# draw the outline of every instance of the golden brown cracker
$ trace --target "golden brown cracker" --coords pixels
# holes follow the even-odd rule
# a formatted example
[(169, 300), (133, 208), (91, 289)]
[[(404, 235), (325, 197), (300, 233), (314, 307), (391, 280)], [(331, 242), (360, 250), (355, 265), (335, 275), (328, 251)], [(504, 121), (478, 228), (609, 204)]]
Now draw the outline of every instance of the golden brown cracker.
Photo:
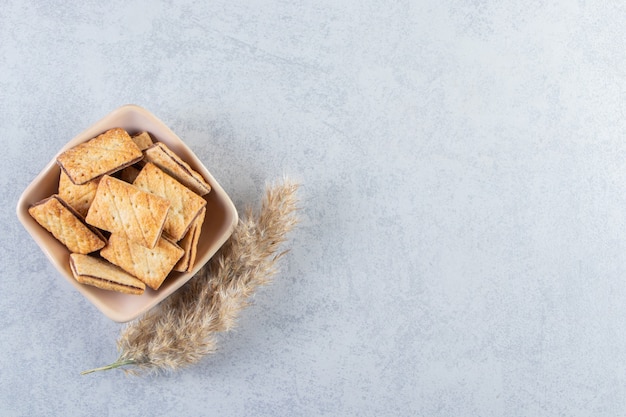
[(153, 141), (149, 133), (144, 131), (138, 134), (132, 136), (131, 138), (135, 143), (138, 147), (142, 151), (148, 148), (153, 145)]
[(183, 238), (178, 243), (179, 245), (185, 252), (183, 256), (174, 267), (174, 270), (182, 272), (190, 272), (195, 264), (195, 260), (197, 251), (197, 246), (205, 216), (206, 208), (204, 208), (196, 218)]
[(70, 256), (70, 267), (75, 279), (80, 283), (97, 287), (106, 290), (110, 290), (133, 295), (140, 295), (144, 293), (145, 289), (145, 285), (142, 281), (126, 272), (117, 266), (103, 259), (87, 255), (72, 253)]
[(58, 195), (82, 216), (86, 216), (88, 210), (95, 195), (98, 186), (99, 178), (90, 181), (82, 185), (77, 185), (73, 183), (64, 171), (61, 171), (59, 180)]
[(197, 172), (193, 169), (162, 142), (157, 142), (144, 151), (144, 158), (146, 162), (151, 162), (156, 165), (178, 181), (196, 193), (201, 196), (207, 194), (211, 191), (211, 187), (207, 181)]
[(87, 223), (113, 233), (118, 233), (125, 238), (150, 248), (155, 246), (160, 236), (167, 217), (170, 204), (166, 199), (140, 189), (119, 179), (105, 175), (100, 181), (95, 197), (86, 216)]
[(141, 170), (134, 165), (133, 166), (129, 166), (123, 169), (119, 172), (119, 179), (120, 179), (125, 182), (132, 184), (139, 173), (140, 171)]
[(180, 240), (184, 235), (201, 210), (206, 206), (206, 201), (201, 197), (167, 174), (152, 163), (147, 163), (132, 184), (142, 190), (167, 199), (171, 204), (163, 230), (169, 236), (175, 241)]
[(157, 290), (161, 285), (176, 263), (183, 255), (184, 251), (175, 243), (165, 238), (160, 238), (155, 247), (151, 249), (127, 240), (123, 236), (114, 233), (110, 237), (107, 246), (100, 251), (101, 256), (123, 269), (127, 272), (141, 280), (152, 289)]
[(114, 128), (86, 142), (80, 144), (60, 154), (57, 158), (57, 163), (74, 184), (80, 185), (105, 174), (110, 174), (142, 159), (143, 155), (141, 151), (133, 141), (126, 131), (120, 128)]
[(58, 240), (62, 243), (72, 252), (83, 254), (91, 253), (100, 249), (105, 246), (106, 242), (104, 238), (98, 231), (94, 230), (84, 223), (82, 218), (66, 203), (62, 201), (58, 195), (54, 195), (35, 204), (29, 208), (30, 215), (43, 227), (51, 233)]

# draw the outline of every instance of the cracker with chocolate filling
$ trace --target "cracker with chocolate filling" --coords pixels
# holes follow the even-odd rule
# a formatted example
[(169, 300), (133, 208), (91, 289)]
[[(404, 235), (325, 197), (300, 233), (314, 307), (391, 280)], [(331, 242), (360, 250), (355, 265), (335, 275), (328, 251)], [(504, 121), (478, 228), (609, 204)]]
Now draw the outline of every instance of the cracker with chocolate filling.
[(105, 246), (106, 240), (98, 230), (87, 225), (82, 217), (56, 194), (34, 204), (28, 210), (30, 215), (43, 227), (47, 230), (58, 240), (62, 243), (72, 252), (83, 254), (91, 253), (100, 249)]
[(120, 268), (103, 259), (87, 255), (72, 253), (70, 256), (70, 268), (75, 278), (79, 283), (96, 287), (102, 289), (115, 291), (127, 294), (140, 295), (144, 293), (145, 289), (145, 284), (137, 278), (127, 273)]
[(143, 158), (142, 152), (124, 129), (113, 128), (98, 136), (65, 151), (57, 157), (57, 163), (74, 184), (81, 185), (100, 176), (113, 173), (137, 162)]

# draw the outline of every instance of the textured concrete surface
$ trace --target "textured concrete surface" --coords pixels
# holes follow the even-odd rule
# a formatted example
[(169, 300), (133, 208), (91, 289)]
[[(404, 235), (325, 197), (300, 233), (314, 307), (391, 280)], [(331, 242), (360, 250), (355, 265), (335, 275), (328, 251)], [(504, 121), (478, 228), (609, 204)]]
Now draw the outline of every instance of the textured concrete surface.
[[(0, 224), (0, 407), (3, 415), (116, 415), (175, 416), (191, 415), (327, 416), (609, 416), (626, 415), (626, 100), (625, 7), (622, 2), (406, 1), (239, 2), (225, 1), (39, 2), (0, 0), (0, 188), (4, 201)], [(241, 319), (238, 330), (221, 338), (219, 352), (188, 371), (152, 378), (134, 378), (117, 371), (80, 377), (79, 371), (115, 360), (115, 341), (121, 326), (108, 320), (61, 279), (17, 221), (13, 208), (21, 192), (65, 142), (114, 108), (135, 102), (157, 114), (191, 146), (240, 207), (257, 202), (265, 183), (286, 174), (303, 181), (303, 223), (292, 236), (291, 249), (273, 286), (262, 289)]]

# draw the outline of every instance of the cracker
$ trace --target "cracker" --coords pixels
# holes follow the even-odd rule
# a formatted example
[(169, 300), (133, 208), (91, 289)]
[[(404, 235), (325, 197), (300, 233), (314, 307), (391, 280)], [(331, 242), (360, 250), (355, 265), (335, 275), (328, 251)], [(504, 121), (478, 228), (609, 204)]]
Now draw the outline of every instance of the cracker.
[(183, 256), (174, 267), (174, 270), (182, 272), (190, 272), (194, 267), (197, 250), (197, 246), (199, 239), (206, 212), (206, 208), (204, 208), (196, 218), (183, 238), (178, 243), (185, 252)]
[(86, 216), (87, 223), (104, 230), (114, 233), (118, 233), (127, 239), (150, 248), (155, 246), (160, 236), (167, 217), (170, 204), (166, 199), (142, 190), (116, 178), (105, 175), (100, 181), (95, 197)]
[(151, 162), (166, 172), (187, 187), (196, 193), (201, 196), (207, 194), (211, 191), (211, 187), (205, 179), (172, 151), (163, 142), (156, 142), (155, 144), (144, 151), (144, 158), (146, 162)]
[(127, 272), (141, 280), (152, 289), (157, 290), (161, 285), (176, 263), (183, 255), (184, 251), (175, 243), (165, 238), (160, 238), (155, 247), (151, 249), (141, 245), (131, 242), (119, 234), (114, 233), (110, 237), (107, 246), (100, 251), (101, 256), (123, 269)]
[(145, 289), (145, 285), (142, 281), (103, 259), (87, 255), (72, 253), (70, 256), (70, 267), (75, 278), (79, 283), (94, 286), (101, 289), (115, 291), (127, 294), (140, 295), (144, 293)]
[(134, 166), (130, 166), (123, 169), (119, 172), (119, 179), (120, 179), (125, 182), (130, 183), (132, 184), (139, 173), (140, 169), (133, 165)]
[(179, 240), (184, 236), (191, 224), (201, 211), (206, 205), (206, 200), (195, 193), (151, 163), (146, 164), (133, 183), (133, 185), (144, 191), (160, 196), (168, 200), (171, 204), (163, 230), (169, 236), (175, 241)]
[(106, 245), (106, 239), (96, 230), (91, 228), (83, 221), (82, 217), (56, 194), (35, 204), (29, 208), (29, 214), (43, 227), (47, 230), (58, 240), (62, 243), (72, 252), (83, 254), (91, 253), (100, 249)]
[(82, 185), (77, 185), (73, 183), (64, 171), (61, 171), (59, 181), (58, 194), (62, 200), (69, 204), (73, 208), (82, 216), (86, 216), (88, 210), (95, 195), (98, 186), (99, 178), (90, 181)]
[(135, 143), (138, 147), (142, 151), (148, 148), (153, 145), (153, 141), (149, 133), (144, 131), (138, 134), (132, 136), (131, 138)]
[(120, 128), (114, 128), (86, 142), (80, 144), (60, 154), (57, 158), (57, 163), (74, 184), (80, 185), (105, 174), (110, 174), (142, 159), (143, 155), (141, 151), (133, 141), (126, 131)]

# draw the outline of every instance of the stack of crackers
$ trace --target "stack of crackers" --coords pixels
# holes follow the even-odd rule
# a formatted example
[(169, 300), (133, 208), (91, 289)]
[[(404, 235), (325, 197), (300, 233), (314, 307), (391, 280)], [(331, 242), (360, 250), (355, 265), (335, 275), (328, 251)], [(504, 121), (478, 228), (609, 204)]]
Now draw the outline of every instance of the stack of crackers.
[(103, 289), (138, 295), (143, 294), (147, 287), (157, 291), (172, 271), (189, 272), (194, 266), (198, 241), (206, 214), (206, 201), (203, 197), (211, 191), (211, 187), (203, 177), (161, 142), (154, 142), (150, 134), (145, 132), (132, 136), (122, 128), (113, 128), (90, 140), (61, 153), (57, 158), (57, 163), (61, 169), (58, 193), (32, 205), (29, 209), (30, 215), (43, 227), (68, 248), (70, 268), (77, 282)]

